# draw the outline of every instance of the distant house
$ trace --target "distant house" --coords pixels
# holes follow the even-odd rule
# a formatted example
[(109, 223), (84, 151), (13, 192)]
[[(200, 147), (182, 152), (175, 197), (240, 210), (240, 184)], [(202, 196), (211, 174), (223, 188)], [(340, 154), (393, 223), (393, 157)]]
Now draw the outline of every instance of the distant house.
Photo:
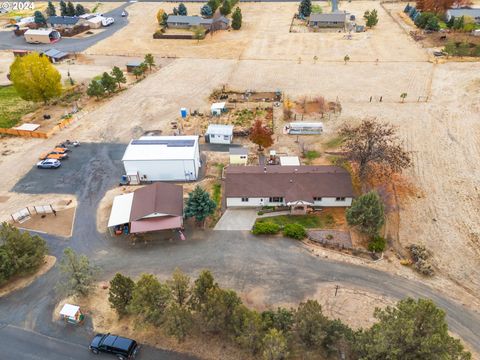
[(248, 149), (243, 147), (231, 147), (229, 150), (229, 160), (231, 165), (247, 165), (248, 159)]
[(215, 116), (219, 116), (227, 110), (226, 107), (226, 102), (219, 102), (217, 103), (213, 103), (211, 106), (211, 114)]
[(139, 67), (142, 65), (143, 61), (141, 60), (130, 60), (126, 65), (127, 74), (128, 73), (133, 73), (134, 69)]
[(465, 17), (469, 17), (473, 18), (476, 24), (480, 24), (480, 8), (458, 8), (454, 9), (448, 9), (445, 15), (447, 21), (450, 21), (452, 17), (457, 18), (459, 18), (463, 16)]
[(51, 25), (53, 27), (72, 28), (76, 25), (79, 24), (80, 20), (82, 23), (83, 21), (84, 20), (79, 17), (75, 16), (50, 16), (47, 21), (47, 23)]
[(154, 181), (192, 181), (198, 178), (201, 164), (198, 140), (198, 136), (144, 136), (131, 141), (126, 150), (122, 159), (126, 174), (131, 183), (147, 182)]
[(347, 207), (351, 205), (354, 195), (350, 174), (345, 169), (334, 166), (284, 166), (273, 165), (265, 167), (257, 166), (230, 166), (225, 169), (225, 198), (227, 207), (252, 207), (275, 206), (289, 206), (293, 213), (305, 213), (308, 207)]
[(68, 58), (69, 54), (65, 52), (60, 51), (56, 49), (52, 48), (42, 53), (42, 55), (47, 56), (52, 63), (55, 63), (60, 61), (66, 58)]
[(210, 143), (217, 144), (231, 144), (233, 137), (233, 130), (234, 126), (232, 125), (210, 124), (207, 129), (205, 136), (205, 140)]
[(108, 223), (108, 228), (118, 233), (142, 233), (154, 231), (173, 229), (181, 229), (183, 226), (183, 190), (182, 186), (166, 183), (155, 183), (136, 190), (132, 193), (116, 196), (114, 199)]
[(191, 16), (173, 15), (169, 15), (167, 19), (167, 27), (172, 28), (178, 28), (189, 29), (193, 27), (200, 26), (204, 27), (206, 29), (213, 29), (218, 30), (223, 29), (227, 29), (229, 26), (230, 20), (222, 16), (218, 17), (214, 19), (206, 19), (199, 16)]
[(308, 22), (308, 26), (315, 28), (345, 28), (347, 21), (347, 14), (341, 11), (333, 13), (317, 14), (313, 14), (309, 17)]

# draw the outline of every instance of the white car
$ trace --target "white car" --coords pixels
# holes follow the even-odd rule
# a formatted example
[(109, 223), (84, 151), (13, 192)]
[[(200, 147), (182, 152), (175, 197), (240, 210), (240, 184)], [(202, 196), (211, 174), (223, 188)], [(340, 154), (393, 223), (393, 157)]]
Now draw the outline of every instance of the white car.
[(102, 26), (104, 26), (105, 27), (110, 25), (114, 23), (114, 18), (112, 17), (108, 17), (103, 19), (102, 20)]
[(36, 164), (37, 168), (42, 169), (55, 169), (60, 167), (61, 166), (61, 162), (59, 160), (53, 159), (48, 159), (40, 161)]

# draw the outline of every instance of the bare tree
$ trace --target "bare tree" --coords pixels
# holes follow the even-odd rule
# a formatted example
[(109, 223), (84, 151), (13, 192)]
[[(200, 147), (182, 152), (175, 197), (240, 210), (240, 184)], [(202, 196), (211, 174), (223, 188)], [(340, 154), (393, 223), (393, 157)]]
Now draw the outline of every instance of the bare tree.
[(353, 126), (345, 125), (339, 134), (345, 138), (343, 148), (348, 159), (358, 167), (358, 175), (363, 184), (374, 171), (374, 169), (379, 167), (384, 171), (391, 173), (401, 172), (402, 170), (411, 166), (411, 161), (410, 154), (403, 149), (403, 145), (398, 139), (396, 135), (396, 130), (391, 124), (384, 124), (371, 120), (364, 120), (359, 126)]

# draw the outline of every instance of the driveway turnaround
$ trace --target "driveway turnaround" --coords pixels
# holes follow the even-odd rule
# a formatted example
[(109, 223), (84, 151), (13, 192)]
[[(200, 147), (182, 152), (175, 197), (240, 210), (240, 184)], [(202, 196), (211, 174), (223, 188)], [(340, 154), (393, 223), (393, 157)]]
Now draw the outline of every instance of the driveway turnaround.
[(257, 217), (257, 210), (253, 209), (227, 209), (223, 215), (217, 223), (214, 230), (219, 230), (242, 231), (250, 231), (254, 224)]
[(25, 41), (24, 36), (17, 36), (11, 31), (0, 31), (0, 50), (28, 50), (42, 52), (52, 48), (65, 52), (74, 53), (81, 52), (94, 45), (100, 41), (107, 38), (128, 24), (128, 17), (121, 17), (123, 10), (130, 4), (126, 3), (113, 10), (103, 14), (107, 17), (113, 17), (115, 20), (114, 24), (107, 27), (100, 33), (84, 38), (62, 38), (57, 43), (51, 44), (30, 44)]

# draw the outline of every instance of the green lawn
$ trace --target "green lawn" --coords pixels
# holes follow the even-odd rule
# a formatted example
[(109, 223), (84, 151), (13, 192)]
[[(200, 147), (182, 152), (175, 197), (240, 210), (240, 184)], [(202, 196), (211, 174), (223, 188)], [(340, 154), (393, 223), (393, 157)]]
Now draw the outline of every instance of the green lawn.
[(35, 110), (35, 104), (31, 102), (25, 101), (20, 98), (17, 93), (13, 86), (5, 86), (0, 88), (0, 128), (10, 128), (16, 125), (20, 120), (22, 116), (31, 112)]
[(288, 224), (292, 223), (296, 223), (300, 224), (306, 228), (322, 228), (329, 227), (333, 226), (335, 222), (333, 216), (330, 214), (319, 214), (317, 215), (309, 214), (307, 215), (281, 215), (277, 216), (258, 219), (257, 222), (272, 222), (277, 224), (282, 227)]

